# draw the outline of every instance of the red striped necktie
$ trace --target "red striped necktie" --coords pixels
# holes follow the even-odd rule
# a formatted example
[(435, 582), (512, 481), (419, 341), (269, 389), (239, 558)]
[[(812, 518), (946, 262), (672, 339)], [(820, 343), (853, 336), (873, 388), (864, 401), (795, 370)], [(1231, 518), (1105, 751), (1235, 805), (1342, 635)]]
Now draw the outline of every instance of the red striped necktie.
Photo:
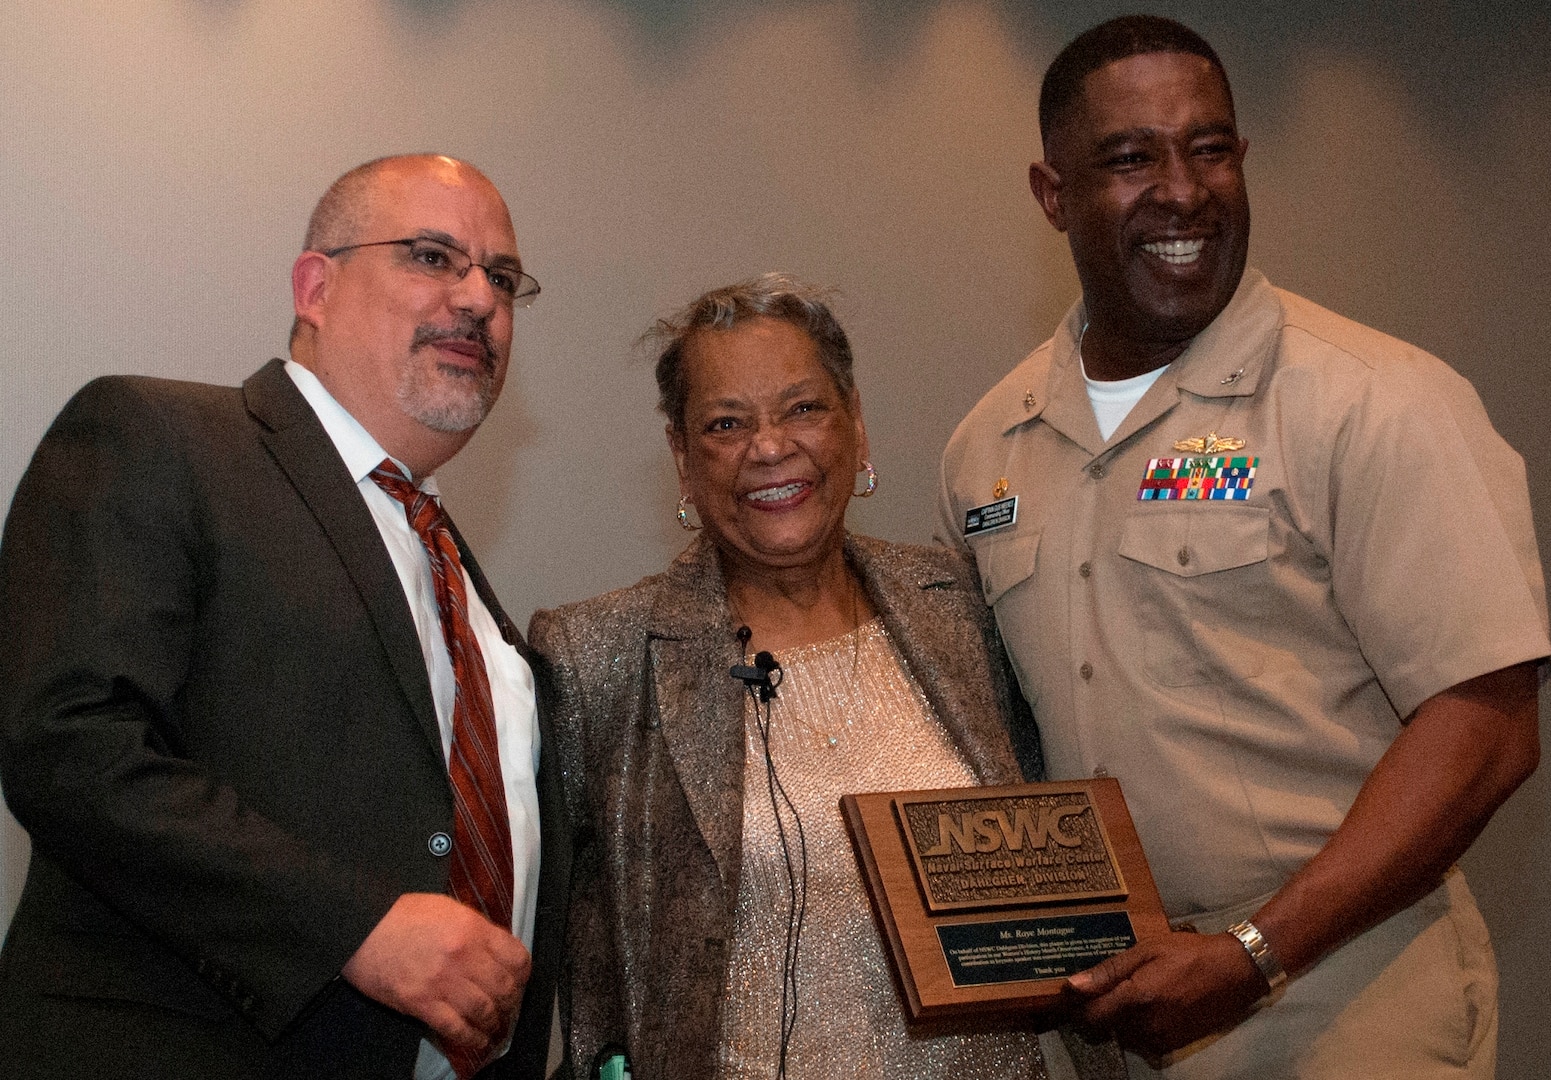
[(442, 631), (451, 660), (456, 685), (449, 770), (455, 805), (454, 840), (448, 886), (452, 895), (506, 930), (512, 927), (514, 869), (510, 828), (498, 754), (493, 702), (485, 663), (468, 616), (468, 601), (461, 561), (446, 515), (435, 498), (414, 487), (391, 460), (385, 459), (370, 475), (381, 488), (404, 505), (409, 524), (419, 536), (428, 552)]

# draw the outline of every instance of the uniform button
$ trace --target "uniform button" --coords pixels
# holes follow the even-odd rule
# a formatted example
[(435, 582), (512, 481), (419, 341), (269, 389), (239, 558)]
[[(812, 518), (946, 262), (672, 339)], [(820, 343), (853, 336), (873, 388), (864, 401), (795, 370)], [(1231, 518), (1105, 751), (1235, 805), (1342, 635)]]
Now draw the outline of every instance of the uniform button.
[(441, 857), (446, 856), (452, 850), (452, 840), (445, 832), (436, 832), (429, 837), (428, 847), (433, 856)]
[(1093, 666), (1090, 662), (1084, 661), (1079, 668), (1079, 672), (1083, 680), (1091, 680), (1094, 672)]
[(1095, 767), (1093, 771), (1093, 778), (1106, 778), (1110, 775), (1107, 769), (1104, 765), (1100, 764)]
[(1085, 561), (1078, 568), (1079, 575), (1084, 578), (1091, 577), (1092, 569), (1091, 563)]
[(1189, 565), (1191, 558), (1190, 553), (1188, 548), (1182, 547), (1177, 554), (1178, 563), (1183, 567)]
[(1089, 475), (1095, 479), (1102, 479), (1106, 474), (1106, 469), (1103, 463), (1096, 463), (1089, 467)]

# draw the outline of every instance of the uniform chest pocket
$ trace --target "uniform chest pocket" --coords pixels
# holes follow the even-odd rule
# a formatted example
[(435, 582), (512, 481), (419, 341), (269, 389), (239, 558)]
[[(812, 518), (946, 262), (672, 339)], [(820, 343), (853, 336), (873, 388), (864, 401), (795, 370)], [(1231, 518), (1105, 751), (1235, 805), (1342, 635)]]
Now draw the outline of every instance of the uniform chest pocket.
[(1266, 508), (1207, 503), (1200, 506), (1170, 507), (1132, 515), (1125, 523), (1119, 550), (1121, 556), (1177, 576), (1189, 578), (1247, 566), (1264, 561), (1268, 556), (1270, 511)]
[(1181, 686), (1238, 681), (1261, 674), (1269, 661), (1264, 630), (1272, 593), (1268, 570), (1270, 509), (1214, 502), (1184, 506), (1149, 506), (1131, 515), (1124, 525), (1118, 552), (1127, 563), (1147, 674), (1160, 685)]
[(1009, 590), (1029, 578), (1034, 570), (1041, 534), (1036, 531), (987, 536), (974, 546), (974, 554), (987, 605), (993, 605)]

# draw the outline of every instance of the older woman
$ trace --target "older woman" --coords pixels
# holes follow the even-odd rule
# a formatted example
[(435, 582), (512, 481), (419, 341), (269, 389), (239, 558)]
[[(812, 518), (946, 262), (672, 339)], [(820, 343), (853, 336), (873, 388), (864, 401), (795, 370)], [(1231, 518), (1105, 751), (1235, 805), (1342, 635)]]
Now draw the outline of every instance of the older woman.
[[(611, 1043), (628, 1053), (636, 1080), (712, 1077), (1044, 1077), (1037, 1038), (1026, 1032), (927, 1035), (907, 1029), (837, 805), (844, 792), (1014, 782), (1039, 770), (1037, 744), (971, 568), (947, 550), (898, 545), (845, 533), (846, 504), (876, 488), (846, 336), (818, 294), (784, 276), (770, 275), (708, 293), (659, 327), (658, 385), (680, 486), (679, 521), (702, 531), (666, 571), (624, 590), (534, 616), (529, 638), (552, 671), (554, 738), (577, 835), (569, 948), (569, 1052), (581, 1072)], [(783, 670), (768, 712), (728, 670), (768, 652)]]

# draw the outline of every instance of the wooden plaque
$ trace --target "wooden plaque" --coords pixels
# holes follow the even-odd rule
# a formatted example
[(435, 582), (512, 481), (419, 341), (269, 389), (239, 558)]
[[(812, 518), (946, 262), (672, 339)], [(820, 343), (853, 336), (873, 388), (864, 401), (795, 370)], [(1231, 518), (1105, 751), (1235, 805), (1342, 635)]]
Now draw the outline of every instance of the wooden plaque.
[(919, 1022), (969, 1014), (1054, 1012), (1065, 978), (1135, 943), (1171, 932), (1117, 780), (1102, 778), (1069, 782), (845, 795), (841, 807), (910, 1022)]

